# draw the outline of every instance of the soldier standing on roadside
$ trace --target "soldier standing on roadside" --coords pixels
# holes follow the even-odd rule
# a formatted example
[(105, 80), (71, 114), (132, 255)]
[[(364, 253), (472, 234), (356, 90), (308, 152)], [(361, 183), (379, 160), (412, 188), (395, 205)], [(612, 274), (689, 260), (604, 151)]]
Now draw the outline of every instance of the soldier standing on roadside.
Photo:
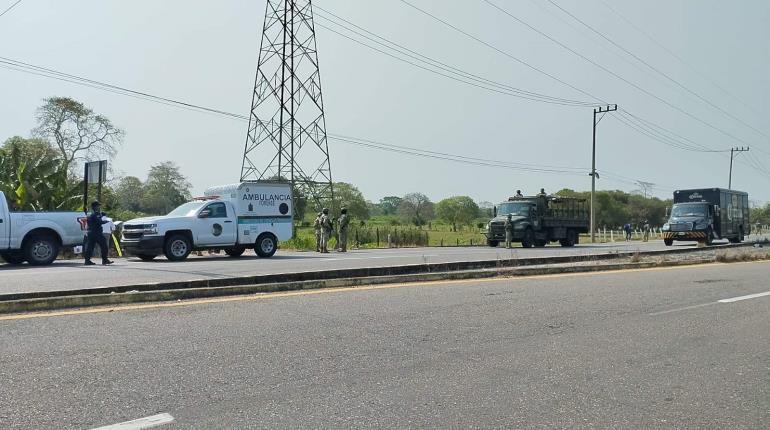
[(322, 227), (321, 225), (323, 213), (320, 211), (314, 221), (314, 229), (316, 241), (316, 252), (321, 252), (322, 232)]
[(347, 240), (348, 230), (349, 218), (347, 214), (347, 208), (341, 208), (341, 215), (338, 221), (338, 232), (339, 236), (338, 245), (338, 252), (347, 252)]
[(508, 214), (504, 224), (505, 236), (506, 244), (506, 248), (510, 248), (512, 247), (511, 243), (513, 239), (513, 230), (512, 215)]
[(516, 190), (515, 198), (522, 198), (524, 197), (521, 191), (522, 190)]
[(332, 226), (331, 219), (328, 214), (329, 210), (325, 207), (322, 211), (321, 224), (321, 253), (328, 253), (328, 243), (330, 236), (332, 232)]

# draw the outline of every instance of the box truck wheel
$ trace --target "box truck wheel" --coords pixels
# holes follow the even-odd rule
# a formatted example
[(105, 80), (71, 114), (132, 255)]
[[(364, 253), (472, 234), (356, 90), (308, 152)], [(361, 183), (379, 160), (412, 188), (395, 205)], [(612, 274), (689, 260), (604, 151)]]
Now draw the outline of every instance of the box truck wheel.
[(672, 246), (673, 244), (673, 239), (664, 239), (664, 242), (665, 246)]
[(173, 261), (181, 261), (186, 259), (192, 250), (192, 247), (189, 239), (185, 235), (177, 234), (168, 238), (165, 243), (164, 249), (164, 253), (168, 260)]
[(38, 266), (49, 265), (57, 258), (59, 251), (59, 245), (56, 239), (49, 235), (44, 234), (32, 236), (25, 240), (23, 247), (24, 257), (30, 265)]
[(0, 253), (0, 257), (4, 260), (9, 264), (13, 265), (17, 265), (22, 264), (25, 260), (23, 254), (19, 252), (10, 252), (6, 252)]
[(258, 256), (264, 258), (271, 257), (276, 252), (277, 248), (277, 239), (273, 234), (269, 233), (262, 233), (257, 239), (255, 245), (255, 251)]
[(705, 245), (710, 246), (712, 245), (713, 239), (713, 234), (711, 228), (708, 228), (705, 234), (706, 236), (705, 241)]

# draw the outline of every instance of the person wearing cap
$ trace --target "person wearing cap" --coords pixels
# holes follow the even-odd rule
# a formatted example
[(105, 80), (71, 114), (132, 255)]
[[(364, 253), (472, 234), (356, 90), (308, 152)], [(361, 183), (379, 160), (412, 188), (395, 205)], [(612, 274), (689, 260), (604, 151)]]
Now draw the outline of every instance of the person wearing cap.
[(109, 222), (104, 220), (105, 214), (101, 212), (101, 203), (95, 200), (91, 205), (92, 211), (87, 219), (88, 229), (87, 240), (85, 250), (85, 265), (96, 265), (91, 260), (95, 245), (99, 245), (103, 265), (108, 265), (113, 263), (108, 258), (108, 249), (107, 242), (104, 236), (103, 225)]
[(341, 208), (341, 214), (338, 220), (338, 229), (339, 235), (338, 248), (337, 246), (339, 252), (347, 252), (347, 242), (348, 230), (349, 218), (347, 212), (348, 212), (347, 208)]
[(322, 231), (321, 222), (323, 214), (322, 212), (319, 212), (316, 217), (314, 221), (314, 229), (316, 241), (316, 251), (319, 252), (321, 251), (321, 243)]

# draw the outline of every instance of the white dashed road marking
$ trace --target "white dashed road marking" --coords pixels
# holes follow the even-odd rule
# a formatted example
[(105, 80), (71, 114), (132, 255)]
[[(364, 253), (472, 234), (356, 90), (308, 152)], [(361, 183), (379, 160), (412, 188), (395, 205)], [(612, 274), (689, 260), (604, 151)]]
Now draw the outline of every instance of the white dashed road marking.
[(96, 428), (92, 430), (134, 430), (147, 429), (160, 426), (174, 421), (174, 417), (167, 413), (162, 413), (160, 414), (151, 416), (130, 421)]
[(742, 296), (732, 298), (724, 299), (717, 301), (720, 303), (731, 303), (739, 301), (757, 298), (770, 295), (770, 292), (762, 292), (764, 293), (759, 293)]

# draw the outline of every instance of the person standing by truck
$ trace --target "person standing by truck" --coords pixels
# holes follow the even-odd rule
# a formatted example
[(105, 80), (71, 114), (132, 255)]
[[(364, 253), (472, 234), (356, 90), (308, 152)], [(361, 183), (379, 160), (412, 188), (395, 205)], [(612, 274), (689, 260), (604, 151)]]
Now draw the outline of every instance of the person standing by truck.
[(512, 221), (512, 215), (508, 213), (506, 220), (504, 224), (506, 249), (512, 247), (511, 243), (513, 239), (514, 225)]
[(630, 241), (631, 239), (631, 231), (632, 233), (631, 225), (630, 223), (626, 223), (625, 225), (624, 223), (623, 229), (625, 233), (625, 239), (626, 241)]
[(645, 220), (643, 226), (643, 239), (644, 243), (649, 241), (650, 232), (651, 228), (648, 220)]
[(332, 226), (331, 219), (328, 213), (329, 211), (327, 207), (322, 210), (321, 225), (321, 253), (328, 253), (328, 242), (332, 232)]
[(338, 220), (338, 232), (339, 236), (338, 245), (338, 252), (347, 252), (347, 240), (348, 232), (349, 218), (347, 214), (347, 208), (341, 208), (341, 214)]
[(322, 229), (321, 225), (323, 213), (320, 211), (314, 221), (314, 229), (316, 241), (316, 252), (321, 252)]
[(85, 265), (96, 265), (91, 260), (94, 249), (94, 245), (99, 245), (103, 265), (108, 265), (114, 263), (108, 259), (108, 249), (107, 242), (104, 236), (103, 225), (109, 222), (104, 220), (105, 214), (101, 212), (101, 205), (99, 201), (94, 201), (91, 206), (93, 211), (87, 218), (88, 230), (85, 252)]

